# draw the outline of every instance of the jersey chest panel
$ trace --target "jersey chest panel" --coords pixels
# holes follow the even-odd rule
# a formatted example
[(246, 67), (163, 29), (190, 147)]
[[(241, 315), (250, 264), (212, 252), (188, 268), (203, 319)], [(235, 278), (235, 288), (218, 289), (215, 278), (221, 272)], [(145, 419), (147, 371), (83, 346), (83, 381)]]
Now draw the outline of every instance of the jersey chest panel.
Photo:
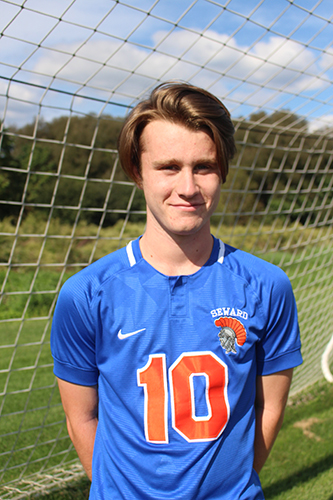
[[(147, 365), (150, 357), (159, 355), (165, 358), (166, 371), (186, 353), (211, 353), (212, 357), (217, 357), (226, 368), (231, 409), (236, 406), (245, 389), (253, 386), (256, 373), (256, 345), (263, 327), (262, 315), (258, 301), (243, 283), (237, 283), (221, 265), (217, 264), (193, 276), (171, 279), (158, 273), (148, 273), (138, 265), (135, 270), (122, 274), (122, 279), (112, 280), (100, 293), (96, 306), (101, 317), (100, 326), (96, 336), (97, 365), (100, 373), (100, 388), (105, 383), (107, 387), (112, 387), (112, 393), (117, 394), (126, 387), (126, 395), (130, 403), (135, 405), (136, 410), (144, 409), (144, 394), (137, 382), (138, 371)], [(253, 390), (248, 399), (249, 405), (253, 400)]]

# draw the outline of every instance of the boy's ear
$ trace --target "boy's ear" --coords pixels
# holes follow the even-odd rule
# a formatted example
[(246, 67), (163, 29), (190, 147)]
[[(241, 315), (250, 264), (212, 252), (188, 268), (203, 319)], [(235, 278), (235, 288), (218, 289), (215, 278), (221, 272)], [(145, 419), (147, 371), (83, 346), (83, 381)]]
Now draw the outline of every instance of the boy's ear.
[(139, 167), (133, 166), (133, 171), (132, 169), (134, 176), (134, 181), (139, 189), (142, 189), (142, 185), (143, 185), (141, 173), (138, 168)]

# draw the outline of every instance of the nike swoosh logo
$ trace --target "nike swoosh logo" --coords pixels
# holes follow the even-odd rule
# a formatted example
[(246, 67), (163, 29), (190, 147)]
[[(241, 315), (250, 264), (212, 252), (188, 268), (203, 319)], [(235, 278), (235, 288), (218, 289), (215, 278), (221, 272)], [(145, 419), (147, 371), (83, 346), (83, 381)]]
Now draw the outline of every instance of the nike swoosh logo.
[(125, 334), (124, 335), (120, 329), (118, 333), (118, 338), (122, 340), (123, 339), (130, 337), (146, 330), (146, 328), (145, 328), (134, 331)]

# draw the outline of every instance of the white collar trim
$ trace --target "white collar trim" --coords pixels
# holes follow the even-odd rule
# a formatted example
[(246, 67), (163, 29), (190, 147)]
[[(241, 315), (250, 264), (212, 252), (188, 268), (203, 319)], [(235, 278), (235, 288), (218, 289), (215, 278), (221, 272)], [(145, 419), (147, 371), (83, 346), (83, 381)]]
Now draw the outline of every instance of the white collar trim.
[(132, 241), (131, 241), (127, 244), (126, 249), (126, 250), (130, 265), (132, 268), (136, 263), (136, 261), (133, 250)]
[(219, 250), (218, 257), (217, 261), (221, 264), (223, 263), (225, 254), (225, 245), (220, 239), (219, 242)]

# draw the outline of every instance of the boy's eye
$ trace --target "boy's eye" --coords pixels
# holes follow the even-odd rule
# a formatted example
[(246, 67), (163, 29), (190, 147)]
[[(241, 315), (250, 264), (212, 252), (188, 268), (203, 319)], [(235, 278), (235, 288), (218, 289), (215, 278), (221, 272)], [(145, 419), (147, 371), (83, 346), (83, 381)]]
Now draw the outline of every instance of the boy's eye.
[(161, 170), (168, 170), (173, 171), (171, 170), (176, 170), (178, 169), (177, 165), (165, 165), (161, 167)]
[(213, 165), (203, 164), (196, 166), (196, 170), (201, 171), (211, 171), (216, 170), (216, 167)]

